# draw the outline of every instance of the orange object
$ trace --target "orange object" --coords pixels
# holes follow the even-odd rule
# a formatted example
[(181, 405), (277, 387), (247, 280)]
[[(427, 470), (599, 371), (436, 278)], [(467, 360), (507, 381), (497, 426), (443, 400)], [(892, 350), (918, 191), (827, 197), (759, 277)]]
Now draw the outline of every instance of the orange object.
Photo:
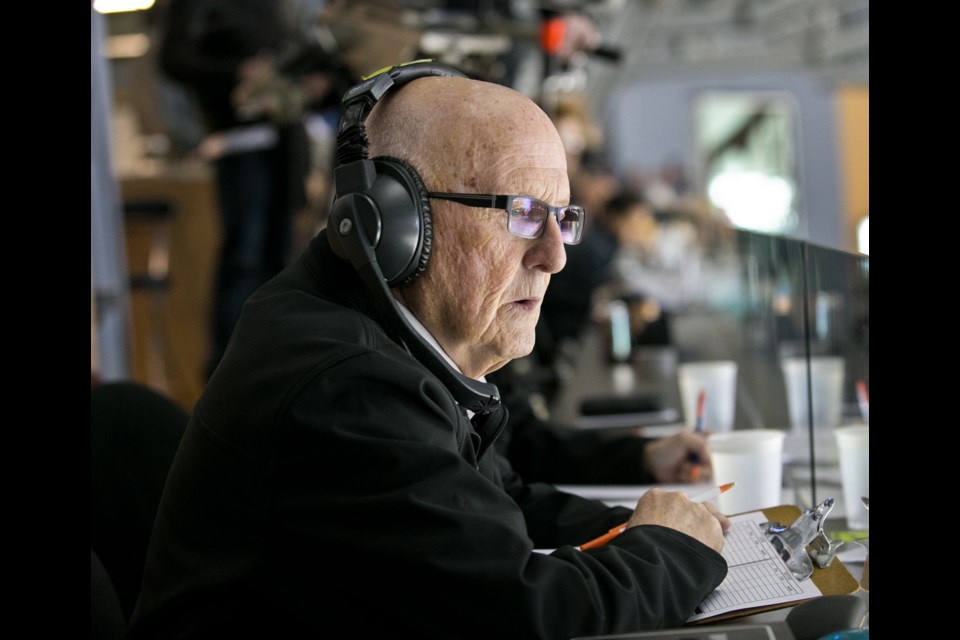
[[(704, 432), (704, 419), (706, 392), (701, 389), (698, 394), (696, 412), (695, 432), (701, 434)], [(692, 482), (698, 482), (701, 476), (701, 469), (699, 455), (691, 453), (688, 460), (692, 463), (691, 474), (691, 478)]]
[(691, 471), (691, 482), (698, 482), (700, 478), (701, 472), (701, 467), (699, 463), (697, 463), (692, 466)]
[(543, 51), (548, 54), (555, 55), (558, 53), (564, 41), (566, 34), (566, 26), (562, 19), (556, 18), (545, 20), (541, 25), (540, 34), (540, 45)]
[(609, 532), (595, 539), (583, 544), (579, 547), (581, 551), (602, 546), (622, 533), (625, 530), (627, 522), (609, 530)]
[[(579, 550), (583, 551), (605, 545), (623, 532), (626, 528), (627, 523), (625, 522), (611, 529), (605, 534), (579, 546)], [(695, 499), (695, 501), (700, 502), (725, 492), (734, 486), (737, 483), (731, 482), (720, 486)]]
[(859, 379), (856, 383), (856, 395), (859, 409), (862, 417), (865, 423), (869, 424), (869, 396), (865, 381)]

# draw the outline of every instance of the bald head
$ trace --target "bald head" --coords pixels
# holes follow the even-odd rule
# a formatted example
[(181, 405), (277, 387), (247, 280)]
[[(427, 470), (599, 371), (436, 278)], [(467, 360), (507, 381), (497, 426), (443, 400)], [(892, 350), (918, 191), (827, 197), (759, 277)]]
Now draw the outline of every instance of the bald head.
[(521, 93), (498, 84), (462, 78), (428, 77), (413, 81), (379, 103), (367, 120), (370, 156), (390, 155), (405, 160), (417, 169), (429, 190), (471, 192), (494, 192), (495, 185), (502, 185), (520, 157), (526, 167), (542, 171), (566, 173), (566, 160), (562, 152), (562, 143), (553, 123), (537, 104)]
[[(427, 77), (414, 80), (380, 100), (366, 121), (370, 157), (391, 156), (409, 163), (420, 175), (428, 192), (532, 196), (552, 205), (569, 204), (569, 188), (564, 147), (554, 124), (538, 105), (522, 93), (497, 84), (463, 78)], [(432, 245), (429, 261), (423, 273), (411, 282), (392, 289), (392, 294), (412, 312), (465, 374), (477, 378), (532, 350), (540, 305), (551, 275), (564, 266), (565, 254), (557, 220), (550, 220), (540, 238), (523, 238), (509, 232), (507, 211), (494, 207), (471, 207), (441, 199), (431, 199)]]

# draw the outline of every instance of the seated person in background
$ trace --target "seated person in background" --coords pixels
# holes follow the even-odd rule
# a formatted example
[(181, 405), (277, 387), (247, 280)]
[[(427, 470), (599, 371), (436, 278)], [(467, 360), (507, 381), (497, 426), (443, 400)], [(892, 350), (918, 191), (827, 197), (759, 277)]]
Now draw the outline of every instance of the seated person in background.
[[(539, 328), (556, 346), (566, 341), (577, 341), (591, 320), (591, 312), (599, 294), (615, 284), (615, 261), (623, 247), (646, 244), (656, 224), (650, 207), (639, 193), (621, 192), (608, 199), (601, 212), (588, 223), (581, 242), (567, 251), (567, 266), (553, 278), (543, 301)], [(546, 363), (551, 362), (548, 354), (542, 354)]]
[[(642, 428), (614, 433), (594, 430), (579, 430), (571, 425), (564, 425), (551, 418), (542, 388), (534, 382), (538, 376), (521, 375), (508, 366), (488, 375), (487, 380), (497, 383), (504, 404), (509, 408), (510, 418), (496, 445), (499, 452), (507, 458), (514, 470), (528, 482), (545, 482), (559, 484), (678, 484), (709, 480), (713, 476), (709, 449), (705, 436), (686, 430), (663, 438), (642, 437)], [(699, 476), (693, 477), (690, 455), (695, 454), (700, 460)]]
[(603, 303), (615, 298), (626, 302), (630, 310), (631, 336), (632, 346), (665, 346), (672, 344), (669, 325), (669, 313), (659, 302), (656, 292), (645, 291), (645, 285), (649, 280), (636, 281), (637, 269), (643, 270), (648, 263), (649, 256), (656, 254), (661, 237), (659, 215), (641, 191), (623, 189), (607, 203), (606, 218), (617, 239), (617, 248), (608, 283), (594, 295), (595, 302)]
[[(129, 638), (281, 637), (560, 638), (680, 626), (726, 576), (723, 533), (730, 523), (711, 504), (691, 502), (683, 493), (652, 489), (631, 510), (561, 492), (551, 485), (525, 483), (492, 445), (508, 417), (486, 375), (532, 350), (540, 302), (551, 278), (565, 263), (564, 243), (579, 240), (581, 212), (568, 207), (569, 189), (563, 148), (550, 118), (524, 94), (500, 85), (467, 79), (451, 68), (424, 61), (389, 69), (345, 93), (338, 153), (337, 193), (328, 224), (297, 261), (251, 295), (224, 356), (199, 400), (165, 485)], [(397, 217), (426, 226), (428, 216), (433, 234), (429, 254), (401, 246)], [(626, 530), (606, 546), (580, 552), (579, 545), (626, 521)], [(452, 194), (519, 194), (533, 198), (474, 198)], [(364, 236), (379, 230), (377, 248)]]

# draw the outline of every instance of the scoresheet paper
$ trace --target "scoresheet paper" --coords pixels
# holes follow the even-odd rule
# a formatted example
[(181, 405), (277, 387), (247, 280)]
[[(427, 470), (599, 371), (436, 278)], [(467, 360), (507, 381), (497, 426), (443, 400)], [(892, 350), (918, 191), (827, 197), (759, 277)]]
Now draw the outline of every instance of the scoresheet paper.
[(732, 524), (725, 536), (726, 540), (722, 553), (728, 564), (728, 573), (724, 580), (699, 606), (688, 623), (734, 611), (807, 599), (823, 595), (810, 578), (799, 582), (792, 574), (762, 532), (760, 525), (768, 520), (760, 511), (731, 517)]

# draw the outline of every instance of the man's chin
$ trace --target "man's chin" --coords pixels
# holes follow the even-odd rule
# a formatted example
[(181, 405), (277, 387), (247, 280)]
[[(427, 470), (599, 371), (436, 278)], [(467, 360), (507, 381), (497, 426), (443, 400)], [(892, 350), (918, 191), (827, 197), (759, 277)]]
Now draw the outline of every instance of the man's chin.
[(512, 360), (528, 356), (532, 353), (535, 345), (535, 335), (532, 334), (529, 338), (517, 343), (516, 348), (511, 350), (509, 359)]

